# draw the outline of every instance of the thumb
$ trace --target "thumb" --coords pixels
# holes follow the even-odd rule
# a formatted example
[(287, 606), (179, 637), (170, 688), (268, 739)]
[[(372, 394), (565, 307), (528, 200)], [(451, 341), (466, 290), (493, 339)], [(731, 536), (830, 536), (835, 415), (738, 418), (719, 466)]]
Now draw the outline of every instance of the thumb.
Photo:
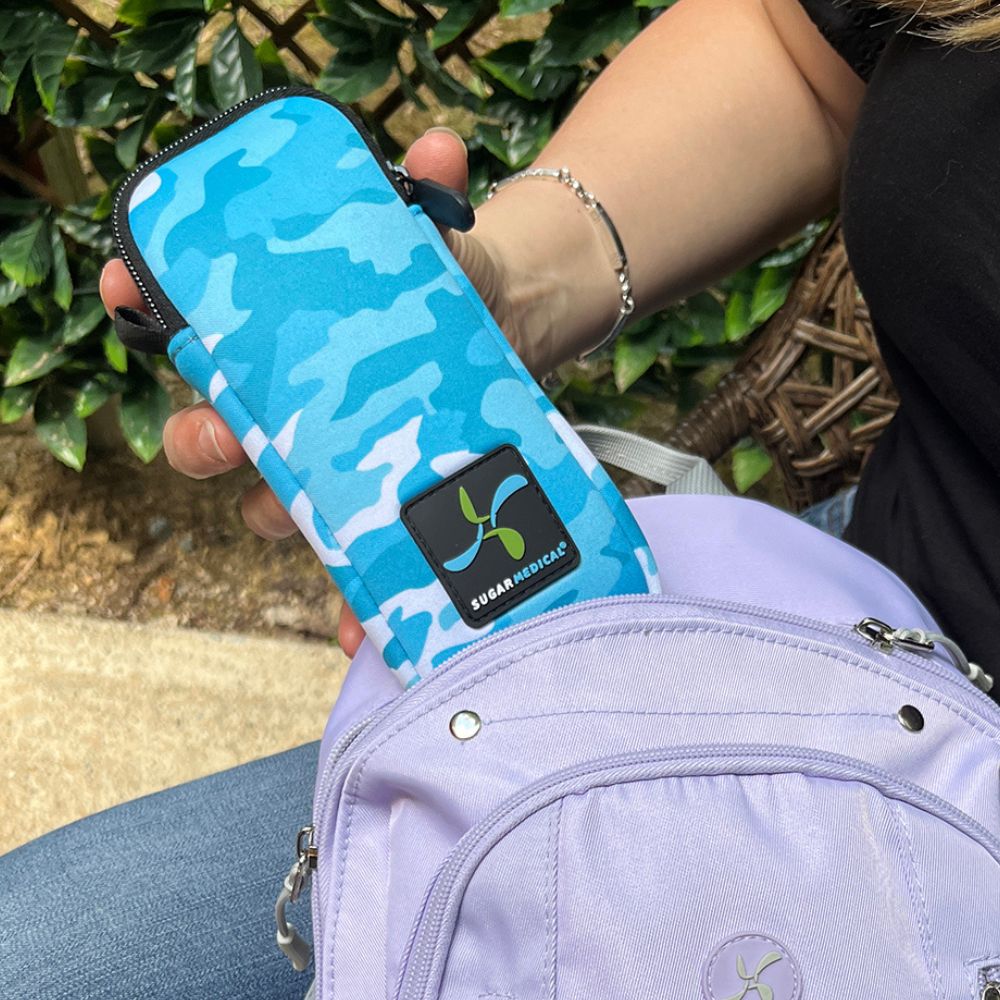
[(439, 126), (429, 130), (412, 144), (404, 160), (404, 166), (414, 179), (429, 179), (465, 193), (468, 187), (468, 164), (466, 147), (459, 134), (447, 127)]

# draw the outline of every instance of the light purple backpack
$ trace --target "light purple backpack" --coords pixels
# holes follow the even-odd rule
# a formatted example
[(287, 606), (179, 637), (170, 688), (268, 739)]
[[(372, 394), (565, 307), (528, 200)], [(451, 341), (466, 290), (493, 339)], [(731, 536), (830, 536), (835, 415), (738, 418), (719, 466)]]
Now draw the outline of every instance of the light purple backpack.
[(980, 689), (990, 681), (936, 633), (935, 622), (898, 578), (864, 554), (778, 510), (731, 496), (666, 495), (631, 503), (658, 559), (665, 594), (578, 604), (480, 641), (403, 695), (370, 647), (356, 657), (323, 739), (312, 826), (305, 829), (278, 907), (279, 941), (299, 968), (308, 965), (309, 948), (286, 922), (285, 906), (311, 877), (316, 996), (322, 1000), (743, 1000), (1000, 1000), (1000, 709)]

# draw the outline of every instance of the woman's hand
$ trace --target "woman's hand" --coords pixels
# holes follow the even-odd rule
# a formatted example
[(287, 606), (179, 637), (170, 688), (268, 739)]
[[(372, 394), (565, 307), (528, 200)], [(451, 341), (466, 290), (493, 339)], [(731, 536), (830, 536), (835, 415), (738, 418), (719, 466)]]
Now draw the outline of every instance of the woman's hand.
[[(166, 457), (174, 469), (192, 478), (205, 479), (234, 469), (247, 462), (247, 457), (236, 438), (208, 403), (198, 403), (171, 416), (164, 429), (163, 440)], [(458, 135), (448, 129), (433, 129), (415, 142), (406, 157), (405, 166), (414, 178), (429, 178), (463, 191), (468, 187), (468, 171), (465, 147)], [(501, 301), (504, 284), (492, 254), (475, 238), (445, 233), (448, 243), (466, 272), (500, 322), (511, 318), (511, 309)], [(241, 506), (243, 519), (249, 528), (265, 539), (278, 540), (294, 534), (297, 528), (270, 488), (262, 480), (244, 495)], [(101, 295), (110, 314), (120, 305), (146, 309), (142, 297), (123, 262), (116, 258), (105, 266), (101, 279)], [(349, 656), (354, 656), (365, 634), (352, 611), (345, 605), (339, 622), (338, 633), (340, 644)]]

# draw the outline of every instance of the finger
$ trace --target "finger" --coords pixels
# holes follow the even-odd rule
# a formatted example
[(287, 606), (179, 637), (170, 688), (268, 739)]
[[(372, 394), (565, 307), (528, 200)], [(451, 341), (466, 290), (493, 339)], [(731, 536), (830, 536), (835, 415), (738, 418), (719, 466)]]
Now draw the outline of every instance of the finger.
[(411, 176), (417, 179), (428, 178), (463, 192), (468, 188), (468, 166), (467, 151), (463, 140), (455, 131), (446, 127), (440, 126), (431, 129), (413, 143), (406, 155), (404, 165)]
[(100, 294), (107, 312), (113, 316), (116, 308), (122, 306), (147, 311), (142, 295), (139, 289), (123, 261), (119, 259), (112, 259), (106, 263), (102, 271), (99, 283)]
[(176, 470), (192, 478), (203, 479), (228, 471), (243, 464), (247, 457), (239, 442), (210, 405), (203, 402), (172, 415), (165, 425), (163, 435), (164, 450), (169, 464)]
[(277, 540), (289, 537), (297, 531), (297, 526), (266, 482), (261, 481), (246, 492), (241, 500), (241, 511), (244, 522), (256, 534), (268, 540)]
[(338, 626), (338, 640), (341, 647), (348, 657), (353, 658), (357, 653), (365, 634), (357, 618), (348, 605), (343, 604)]

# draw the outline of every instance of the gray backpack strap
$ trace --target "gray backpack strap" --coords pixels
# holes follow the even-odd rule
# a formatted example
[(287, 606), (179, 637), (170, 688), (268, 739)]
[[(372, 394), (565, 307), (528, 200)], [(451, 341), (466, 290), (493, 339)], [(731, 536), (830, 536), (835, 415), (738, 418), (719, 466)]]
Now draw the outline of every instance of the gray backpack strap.
[(668, 494), (697, 494), (730, 495), (730, 492), (706, 460), (668, 447), (634, 433), (608, 427), (584, 424), (575, 426), (575, 430), (597, 459), (603, 463), (612, 465), (663, 486)]

